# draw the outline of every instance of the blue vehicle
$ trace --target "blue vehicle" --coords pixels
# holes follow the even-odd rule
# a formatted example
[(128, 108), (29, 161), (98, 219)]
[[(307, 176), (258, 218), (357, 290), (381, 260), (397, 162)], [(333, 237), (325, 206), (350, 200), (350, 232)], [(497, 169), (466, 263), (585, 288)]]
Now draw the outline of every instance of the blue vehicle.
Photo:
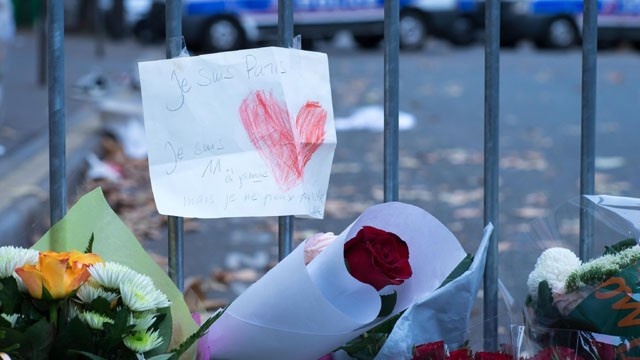
[[(277, 0), (184, 0), (183, 32), (189, 48), (210, 52), (234, 50), (256, 44), (274, 42), (277, 37)], [(366, 48), (377, 47), (383, 38), (384, 30), (384, 0), (294, 0), (294, 34), (302, 35), (303, 42), (321, 39), (328, 40), (341, 31), (350, 31), (359, 46)], [(477, 28), (468, 12), (460, 11), (457, 0), (401, 0), (400, 41), (401, 48), (409, 50), (421, 49), (428, 35), (432, 35), (448, 39), (457, 44), (466, 44), (474, 41)]]
[[(525, 0), (522, 4), (528, 16), (526, 21), (521, 24), (527, 28), (527, 37), (532, 40), (538, 47), (562, 49), (571, 47), (580, 43), (581, 39), (582, 27), (583, 0)], [(637, 45), (640, 44), (640, 0), (598, 0), (598, 37), (600, 46), (611, 45), (623, 41), (629, 41)]]

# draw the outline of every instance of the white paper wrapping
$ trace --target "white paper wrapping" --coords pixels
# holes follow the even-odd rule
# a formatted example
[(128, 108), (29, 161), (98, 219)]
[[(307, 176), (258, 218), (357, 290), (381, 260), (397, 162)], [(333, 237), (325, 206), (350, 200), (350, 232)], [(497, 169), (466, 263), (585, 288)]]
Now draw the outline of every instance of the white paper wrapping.
[(338, 236), (336, 240), (310, 263), (308, 267), (304, 265), (304, 243), (299, 246), (288, 256), (234, 301), (220, 318), (209, 330), (208, 342), (215, 359), (317, 359), (387, 318), (376, 319), (380, 309), (380, 295), (373, 287), (358, 281), (349, 274), (346, 268), (343, 255), (344, 243), (352, 238), (365, 225), (372, 226), (394, 233), (406, 242), (409, 248), (409, 260), (414, 274), (401, 285), (392, 287), (399, 295), (392, 316), (434, 291), (466, 255), (459, 242), (447, 228), (427, 212), (415, 206), (397, 202), (390, 202), (371, 207)]
[(394, 359), (411, 359), (413, 347), (422, 344), (443, 340), (453, 349), (460, 347), (468, 337), (469, 316), (483, 277), (489, 240), (494, 226), (490, 223), (485, 227), (482, 240), (474, 256), (474, 260), (467, 271), (446, 285), (427, 295), (408, 308), (398, 320), (387, 340), (375, 359), (379, 360)]

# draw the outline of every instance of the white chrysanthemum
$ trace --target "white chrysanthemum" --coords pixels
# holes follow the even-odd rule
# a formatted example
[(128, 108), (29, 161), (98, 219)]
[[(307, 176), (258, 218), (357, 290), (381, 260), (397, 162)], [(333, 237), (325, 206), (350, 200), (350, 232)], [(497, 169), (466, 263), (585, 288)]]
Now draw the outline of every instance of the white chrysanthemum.
[(113, 324), (115, 322), (108, 317), (98, 313), (90, 311), (86, 311), (78, 314), (79, 319), (93, 329), (102, 330), (105, 323), (109, 323)]
[(20, 314), (4, 314), (4, 313), (0, 315), (4, 319), (10, 323), (12, 329), (13, 328), (14, 328), (17, 321), (21, 316)]
[(170, 302), (166, 295), (156, 288), (153, 284), (149, 285), (145, 285), (144, 282), (131, 281), (125, 283), (120, 286), (120, 291), (123, 303), (130, 309), (134, 311), (147, 311), (166, 307), (170, 306)]
[(126, 346), (133, 351), (137, 353), (144, 353), (149, 351), (161, 345), (163, 341), (158, 332), (159, 331), (153, 331), (151, 332), (137, 332), (124, 338), (123, 341)]
[(84, 303), (88, 304), (97, 298), (104, 298), (110, 303), (118, 297), (118, 294), (104, 289), (98, 283), (94, 281), (89, 281), (82, 285), (78, 290), (76, 296)]
[(565, 293), (565, 282), (568, 276), (581, 265), (580, 259), (571, 251), (564, 248), (554, 247), (546, 250), (541, 254), (537, 261), (534, 269), (529, 275), (527, 282), (529, 290), (529, 294), (535, 298), (537, 297), (538, 287), (540, 282), (546, 280), (554, 293)]
[(157, 314), (150, 312), (142, 312), (140, 313), (132, 313), (130, 316), (129, 324), (134, 326), (134, 331), (147, 331), (154, 323), (156, 319)]
[(97, 263), (90, 267), (89, 271), (93, 280), (102, 286), (109, 289), (118, 289), (120, 285), (129, 279), (139, 274), (128, 267), (114, 262), (105, 262), (103, 263)]
[(38, 263), (39, 252), (32, 249), (27, 249), (11, 246), (0, 247), (0, 278), (6, 278), (12, 275), (16, 268), (26, 265), (34, 265)]
[(68, 319), (72, 319), (79, 316), (81, 310), (76, 303), (72, 302), (70, 302), (68, 317)]

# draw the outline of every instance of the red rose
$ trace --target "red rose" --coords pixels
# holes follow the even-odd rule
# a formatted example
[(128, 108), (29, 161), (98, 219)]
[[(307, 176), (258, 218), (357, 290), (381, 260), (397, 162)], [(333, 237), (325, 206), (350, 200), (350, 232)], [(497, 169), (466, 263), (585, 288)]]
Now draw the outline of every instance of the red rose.
[(476, 352), (474, 360), (512, 360), (512, 356), (508, 354), (493, 352)]
[(446, 351), (444, 341), (438, 341), (436, 342), (428, 343), (420, 345), (414, 348), (413, 356), (412, 360), (446, 360)]
[(446, 359), (451, 360), (473, 360), (473, 355), (471, 350), (467, 348), (462, 348), (450, 352), (448, 358)]
[(613, 345), (592, 340), (592, 345), (596, 350), (600, 360), (615, 360), (616, 356), (616, 350), (614, 345)]
[(407, 244), (395, 234), (370, 226), (364, 226), (354, 237), (344, 244), (344, 254), (348, 269), (351, 275), (358, 280), (368, 284), (379, 290), (388, 285), (400, 285), (413, 274), (408, 260), (409, 252)]
[(556, 360), (584, 360), (582, 356), (578, 355), (575, 350), (566, 347), (560, 346), (553, 346), (542, 349), (533, 357), (529, 359), (533, 360), (547, 360), (551, 359)]

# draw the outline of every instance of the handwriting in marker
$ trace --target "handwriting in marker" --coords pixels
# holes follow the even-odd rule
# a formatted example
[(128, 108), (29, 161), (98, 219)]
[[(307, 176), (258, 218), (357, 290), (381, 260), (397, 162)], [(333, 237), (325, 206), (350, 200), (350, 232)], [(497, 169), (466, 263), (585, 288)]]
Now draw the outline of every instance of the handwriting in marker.
[(242, 102), (239, 109), (241, 120), (251, 142), (272, 171), (275, 181), (282, 190), (287, 191), (299, 184), (303, 177), (305, 167), (325, 139), (325, 127), (327, 112), (318, 102), (307, 101), (297, 113), (295, 123), (293, 123), (286, 107), (272, 92), (266, 93), (261, 90), (250, 93)]

